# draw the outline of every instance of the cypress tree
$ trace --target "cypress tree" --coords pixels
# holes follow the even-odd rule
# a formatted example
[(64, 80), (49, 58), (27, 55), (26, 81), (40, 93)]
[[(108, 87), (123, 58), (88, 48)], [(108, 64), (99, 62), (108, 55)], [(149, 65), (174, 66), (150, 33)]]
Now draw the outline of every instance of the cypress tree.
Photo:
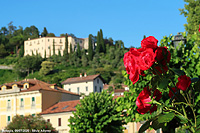
[(41, 35), (42, 37), (46, 37), (48, 33), (47, 29), (46, 28), (45, 26), (44, 29)]
[(53, 55), (55, 55), (55, 42), (53, 38)]
[(81, 51), (79, 43), (77, 45), (77, 55), (80, 59), (81, 55)]
[(72, 48), (72, 44), (70, 44), (70, 54), (74, 53), (73, 52)]
[(19, 56), (22, 57), (24, 56), (24, 45), (21, 45), (19, 53)]
[(44, 59), (46, 59), (46, 48), (45, 50)]
[(92, 34), (89, 34), (89, 40), (88, 44), (89, 42), (88, 54), (89, 60), (92, 61), (94, 53), (93, 49), (92, 40)]
[(101, 50), (101, 46), (100, 37), (100, 32), (98, 30), (97, 37), (97, 44), (96, 51), (98, 54)]
[(61, 53), (59, 48), (58, 51), (58, 56), (61, 57)]
[(100, 41), (102, 49), (102, 53), (103, 51), (105, 54), (106, 50), (106, 47), (104, 43), (103, 34), (102, 29), (100, 29)]
[(66, 32), (65, 37), (65, 44), (64, 55), (65, 59), (68, 59), (68, 34)]

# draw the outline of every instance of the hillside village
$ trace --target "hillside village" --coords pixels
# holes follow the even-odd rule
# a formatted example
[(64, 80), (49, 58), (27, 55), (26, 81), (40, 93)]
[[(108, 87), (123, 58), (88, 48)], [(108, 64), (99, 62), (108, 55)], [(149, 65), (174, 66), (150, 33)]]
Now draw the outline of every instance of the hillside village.
[[(88, 60), (89, 60), (91, 54), (89, 50), (92, 45), (93, 54), (92, 55), (94, 59), (102, 53), (108, 54), (113, 50), (117, 48), (122, 50), (122, 42), (116, 42), (115, 46), (109, 42), (108, 42), (106, 50), (103, 46), (98, 48), (100, 39), (89, 36), (89, 38), (79, 38), (69, 35), (58, 37), (50, 37), (40, 36), (37, 38), (28, 38), (21, 47), (21, 48), (17, 50), (16, 56), (19, 58), (19, 62), (15, 62), (15, 71), (18, 64), (20, 68), (19, 73), (29, 74), (26, 76), (22, 76), (26, 79), (18, 80), (20, 79), (10, 82), (4, 82), (0, 87), (0, 106), (1, 104), (0, 113), (0, 129), (4, 129), (12, 120), (15, 115), (19, 115), (23, 116), (30, 115), (34, 116), (39, 114), (47, 121), (51, 123), (54, 128), (58, 131), (62, 133), (69, 132), (68, 119), (73, 116), (72, 112), (77, 110), (76, 109), (77, 104), (80, 104), (80, 100), (87, 96), (91, 93), (100, 93), (104, 90), (109, 93), (114, 92), (113, 95), (115, 99), (118, 97), (123, 96), (124, 91), (128, 91), (128, 87), (123, 85), (121, 81), (118, 84), (114, 83), (108, 84), (110, 79), (107, 79), (110, 77), (105, 76), (105, 72), (101, 70), (99, 71), (99, 66), (95, 67), (98, 71), (94, 73), (89, 72), (85, 71), (77, 76), (77, 74), (68, 76), (66, 79), (61, 78), (59, 82), (55, 83), (52, 81), (44, 82), (41, 77), (49, 76), (54, 70), (53, 65), (51, 70), (44, 74), (39, 74), (43, 67), (42, 63), (46, 62), (53, 63), (57, 66), (64, 61), (55, 61), (55, 58), (64, 58), (70, 64), (70, 58), (77, 57), (81, 50), (82, 56), (86, 55)], [(24, 67), (19, 65), (26, 63), (24, 61), (24, 59), (21, 63), (20, 60), (27, 58), (25, 57), (30, 57), (28, 65), (34, 62), (33, 58), (35, 57), (41, 60), (41, 68), (37, 69), (33, 68), (32, 73), (26, 72)], [(127, 127), (127, 131), (131, 129), (132, 130), (134, 124), (124, 125)], [(98, 63), (94, 60), (93, 62), (86, 64), (86, 66)], [(37, 71), (40, 70), (38, 75), (35, 75), (35, 71)], [(20, 53), (23, 51), (23, 56), (20, 57)], [(104, 58), (101, 54), (99, 59)], [(106, 38), (102, 41), (106, 42)], [(47, 68), (51, 67), (47, 64)], [(109, 58), (113, 56), (108, 55)], [(106, 79), (102, 78), (105, 77)]]

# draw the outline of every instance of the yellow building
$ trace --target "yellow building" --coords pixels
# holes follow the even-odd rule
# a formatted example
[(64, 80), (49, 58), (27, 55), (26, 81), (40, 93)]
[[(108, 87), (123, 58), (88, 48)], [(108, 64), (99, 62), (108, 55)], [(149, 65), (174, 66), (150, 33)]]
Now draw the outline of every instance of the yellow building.
[(69, 116), (73, 116), (72, 112), (77, 110), (76, 109), (77, 104), (80, 104), (80, 100), (72, 100), (74, 101), (70, 101), (60, 102), (52, 106), (41, 113), (40, 113), (43, 118), (51, 123), (54, 128), (56, 128), (57, 131), (59, 131), (59, 133), (68, 133), (70, 129), (68, 120), (71, 117)]
[(0, 129), (1, 129), (5, 128), (10, 121), (12, 121), (12, 117), (16, 115), (34, 115), (40, 113), (55, 104), (60, 101), (64, 101), (75, 100), (79, 99), (79, 95), (65, 90), (59, 87), (55, 84), (50, 84), (40, 81), (36, 79), (27, 79), (25, 80), (11, 83), (7, 83), (0, 86)]
[[(54, 41), (55, 49), (55, 53), (57, 56), (60, 50), (61, 55), (63, 55), (63, 50), (64, 52), (66, 39), (65, 37), (43, 37), (39, 36), (41, 37), (35, 39), (31, 39), (29, 38), (28, 40), (24, 41), (24, 56), (28, 55), (32, 55), (32, 53), (36, 54), (36, 53), (40, 54), (44, 59), (45, 55), (45, 51), (46, 53), (46, 57), (50, 57), (48, 56), (53, 55), (53, 43)], [(70, 43), (72, 46), (72, 50), (77, 49), (77, 44), (79, 44), (81, 49), (88, 49), (88, 38), (78, 38), (70, 36), (68, 36), (68, 52), (70, 52)], [(93, 44), (94, 46), (94, 42), (93, 40)]]

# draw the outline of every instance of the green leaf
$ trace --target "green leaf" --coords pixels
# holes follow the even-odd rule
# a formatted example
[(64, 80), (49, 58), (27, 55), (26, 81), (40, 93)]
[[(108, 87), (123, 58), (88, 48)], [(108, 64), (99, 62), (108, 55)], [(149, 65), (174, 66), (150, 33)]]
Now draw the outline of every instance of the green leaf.
[(181, 124), (184, 124), (188, 122), (188, 120), (184, 117), (180, 115), (176, 115), (176, 116), (180, 121)]
[(151, 127), (155, 129), (153, 130), (156, 130), (163, 127), (165, 123), (160, 123), (159, 124), (158, 119), (156, 119), (152, 121), (152, 123)]
[(169, 81), (167, 78), (162, 78), (164, 79), (161, 79), (158, 85), (158, 86), (160, 89), (164, 89), (168, 87), (167, 86)]
[(179, 69), (173, 68), (170, 69), (175, 73), (175, 74), (179, 76), (184, 75), (185, 75), (185, 72)]
[(140, 133), (142, 133), (147, 130), (150, 126), (151, 119), (147, 121), (140, 127), (139, 132)]
[(163, 114), (158, 117), (158, 122), (161, 123), (170, 122), (175, 116), (175, 114), (173, 113), (169, 113), (167, 114)]

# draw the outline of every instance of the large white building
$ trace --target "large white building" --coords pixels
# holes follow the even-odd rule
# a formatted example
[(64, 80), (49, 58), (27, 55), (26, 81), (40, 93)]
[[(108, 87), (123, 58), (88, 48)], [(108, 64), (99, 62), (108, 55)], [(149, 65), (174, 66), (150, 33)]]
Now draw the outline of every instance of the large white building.
[(100, 74), (94, 75), (88, 75), (87, 77), (86, 72), (84, 75), (80, 74), (80, 77), (69, 78), (62, 82), (61, 84), (62, 84), (64, 89), (71, 92), (79, 94), (84, 93), (82, 94), (89, 95), (89, 93), (94, 92), (101, 92), (103, 89), (104, 81), (102, 77), (101, 78)]
[[(55, 54), (59, 55), (58, 54), (60, 50), (61, 55), (63, 55), (63, 50), (64, 52), (66, 39), (65, 37), (40, 37), (35, 39), (31, 39), (29, 38), (28, 40), (24, 41), (24, 56), (29, 55), (36, 54), (36, 53), (40, 54), (43, 58), (45, 57), (45, 53), (46, 51), (46, 56), (47, 58), (52, 55), (53, 55), (53, 43), (54, 41), (55, 49)], [(76, 49), (78, 44), (80, 45), (81, 49), (88, 49), (89, 45), (88, 47), (89, 38), (78, 38), (70, 36), (68, 36), (68, 52), (70, 52), (70, 43), (72, 46), (72, 50)], [(93, 44), (94, 46), (94, 42), (93, 40)]]

